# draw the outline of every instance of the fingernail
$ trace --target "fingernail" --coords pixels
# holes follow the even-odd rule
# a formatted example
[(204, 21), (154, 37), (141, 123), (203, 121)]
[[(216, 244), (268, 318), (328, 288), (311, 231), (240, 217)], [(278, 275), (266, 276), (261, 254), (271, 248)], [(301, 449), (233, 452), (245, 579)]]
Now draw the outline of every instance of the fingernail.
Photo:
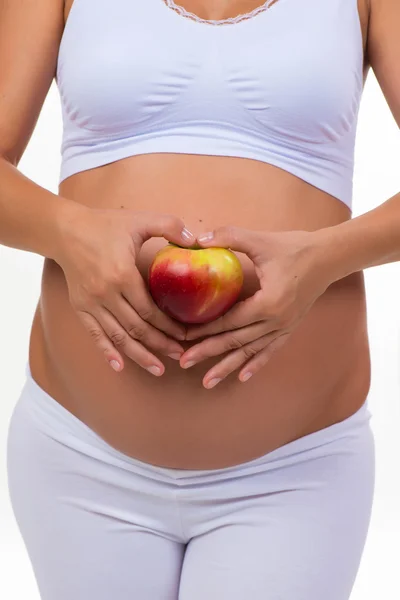
[(206, 383), (206, 388), (209, 389), (210, 389), (216, 386), (221, 380), (220, 378), (215, 378)]
[(111, 367), (116, 371), (119, 371), (120, 369), (120, 364), (119, 362), (115, 360), (111, 360), (110, 363)]
[(180, 360), (180, 357), (183, 355), (179, 353), (172, 353), (167, 355), (172, 359), (176, 360)]
[(150, 373), (156, 376), (159, 376), (161, 373), (161, 369), (157, 366), (151, 366), (146, 369), (150, 372)]
[(245, 372), (241, 378), (241, 381), (244, 382), (248, 381), (252, 376), (254, 374), (250, 372)]
[(189, 361), (185, 363), (182, 367), (182, 368), (187, 369), (195, 365), (196, 363), (196, 361)]
[(195, 236), (186, 228), (184, 228), (181, 233), (182, 238), (186, 241), (191, 241), (193, 240)]
[(212, 240), (214, 237), (214, 233), (212, 232), (208, 232), (198, 237), (198, 241), (202, 243), (208, 242)]

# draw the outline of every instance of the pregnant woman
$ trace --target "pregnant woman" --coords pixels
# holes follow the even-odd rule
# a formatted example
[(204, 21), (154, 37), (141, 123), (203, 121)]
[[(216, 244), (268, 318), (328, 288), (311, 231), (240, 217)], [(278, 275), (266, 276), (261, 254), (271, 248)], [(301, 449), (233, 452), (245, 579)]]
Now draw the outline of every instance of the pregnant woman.
[[(26, 381), (12, 417), (8, 440), (9, 489), (14, 510), (43, 600), (348, 600), (353, 587), (368, 531), (374, 487), (374, 444), (367, 401), (370, 371), (363, 269), (400, 259), (400, 194), (360, 217), (351, 219), (354, 150), (358, 111), (368, 69), (372, 66), (394, 116), (400, 126), (400, 6), (397, 0), (180, 0), (35, 0), (0, 0), (0, 242), (45, 256), (41, 293), (33, 321)], [(244, 272), (244, 287), (237, 303), (222, 317), (207, 324), (186, 326), (158, 310), (148, 291), (147, 271), (155, 253), (169, 241), (184, 247), (227, 247), (238, 253)], [(63, 108), (62, 162), (58, 195), (41, 188), (17, 169), (54, 76)]]

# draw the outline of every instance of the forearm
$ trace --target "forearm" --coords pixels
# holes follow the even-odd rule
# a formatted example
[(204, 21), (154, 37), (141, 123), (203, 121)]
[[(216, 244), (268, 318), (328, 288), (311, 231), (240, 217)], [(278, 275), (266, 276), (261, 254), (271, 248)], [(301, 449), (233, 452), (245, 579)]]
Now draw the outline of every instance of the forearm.
[(52, 193), (38, 185), (24, 175), (15, 167), (5, 159), (0, 158), (0, 244), (14, 248), (36, 253), (56, 260), (60, 239), (60, 234), (66, 221), (75, 211), (84, 210), (83, 205)]
[(324, 270), (328, 272), (332, 283), (353, 273), (371, 267), (393, 262), (400, 261), (400, 192), (376, 208), (359, 216), (335, 226), (321, 229), (313, 232), (315, 254)]

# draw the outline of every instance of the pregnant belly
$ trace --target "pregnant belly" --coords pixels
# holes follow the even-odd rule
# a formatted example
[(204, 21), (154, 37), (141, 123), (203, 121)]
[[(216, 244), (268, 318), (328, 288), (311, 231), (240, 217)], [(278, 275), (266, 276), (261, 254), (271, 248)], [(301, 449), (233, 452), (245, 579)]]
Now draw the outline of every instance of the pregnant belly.
[[(219, 468), (255, 458), (285, 443), (350, 415), (361, 405), (369, 386), (369, 360), (365, 321), (365, 305), (361, 277), (350, 277), (332, 286), (317, 301), (286, 343), (270, 360), (260, 373), (244, 384), (233, 374), (213, 390), (205, 390), (201, 384), (202, 377), (217, 359), (210, 359), (188, 370), (182, 370), (175, 361), (165, 357), (166, 373), (160, 378), (153, 377), (128, 359), (123, 373), (115, 373), (106, 364), (71, 308), (68, 300), (66, 283), (61, 269), (53, 261), (45, 261), (41, 302), (35, 318), (32, 340), (44, 337), (49, 377), (42, 387), (113, 446), (129, 455), (154, 464), (179, 468)], [(240, 256), (245, 272), (244, 297), (259, 287), (253, 270), (244, 257)], [(144, 276), (159, 242), (147, 246), (138, 264)], [(31, 368), (34, 375), (35, 349), (31, 343)]]
[[(181, 369), (176, 361), (162, 357), (167, 369), (163, 377), (155, 378), (127, 358), (123, 372), (117, 374), (108, 366), (69, 304), (66, 282), (62, 270), (55, 262), (45, 259), (41, 299), (33, 324), (30, 351), (31, 370), (38, 384), (113, 446), (131, 456), (158, 465), (180, 468), (220, 468), (255, 458), (287, 442), (349, 416), (363, 403), (369, 388), (369, 359), (363, 274), (356, 273), (332, 285), (317, 301), (286, 343), (259, 373), (243, 385), (234, 373), (212, 390), (202, 388), (202, 377), (217, 359), (210, 359), (187, 370)], [(60, 193), (92, 206), (168, 212), (181, 216), (195, 234), (225, 223), (264, 230), (305, 229), (310, 230), (334, 224), (346, 218), (345, 207), (335, 199), (282, 170), (251, 161), (163, 155), (137, 157), (78, 174), (64, 183)], [(142, 248), (137, 264), (144, 277), (156, 252), (166, 241), (152, 238)], [(252, 263), (245, 255), (239, 254), (245, 276), (242, 298), (253, 294), (259, 287)]]

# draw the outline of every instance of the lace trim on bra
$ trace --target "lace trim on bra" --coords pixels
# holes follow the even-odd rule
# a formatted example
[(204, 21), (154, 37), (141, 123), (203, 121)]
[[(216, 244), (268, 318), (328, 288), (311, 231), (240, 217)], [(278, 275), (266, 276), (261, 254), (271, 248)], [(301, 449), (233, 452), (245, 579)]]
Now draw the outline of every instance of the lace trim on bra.
[(265, 11), (273, 4), (279, 0), (268, 0), (248, 13), (236, 15), (238, 16), (219, 20), (212, 20), (204, 19), (195, 14), (188, 11), (183, 7), (176, 4), (174, 0), (163, 0), (167, 7), (179, 14), (181, 16), (192, 20), (201, 23), (213, 25), (221, 25), (234, 24), (246, 20), (251, 19), (260, 13)]

